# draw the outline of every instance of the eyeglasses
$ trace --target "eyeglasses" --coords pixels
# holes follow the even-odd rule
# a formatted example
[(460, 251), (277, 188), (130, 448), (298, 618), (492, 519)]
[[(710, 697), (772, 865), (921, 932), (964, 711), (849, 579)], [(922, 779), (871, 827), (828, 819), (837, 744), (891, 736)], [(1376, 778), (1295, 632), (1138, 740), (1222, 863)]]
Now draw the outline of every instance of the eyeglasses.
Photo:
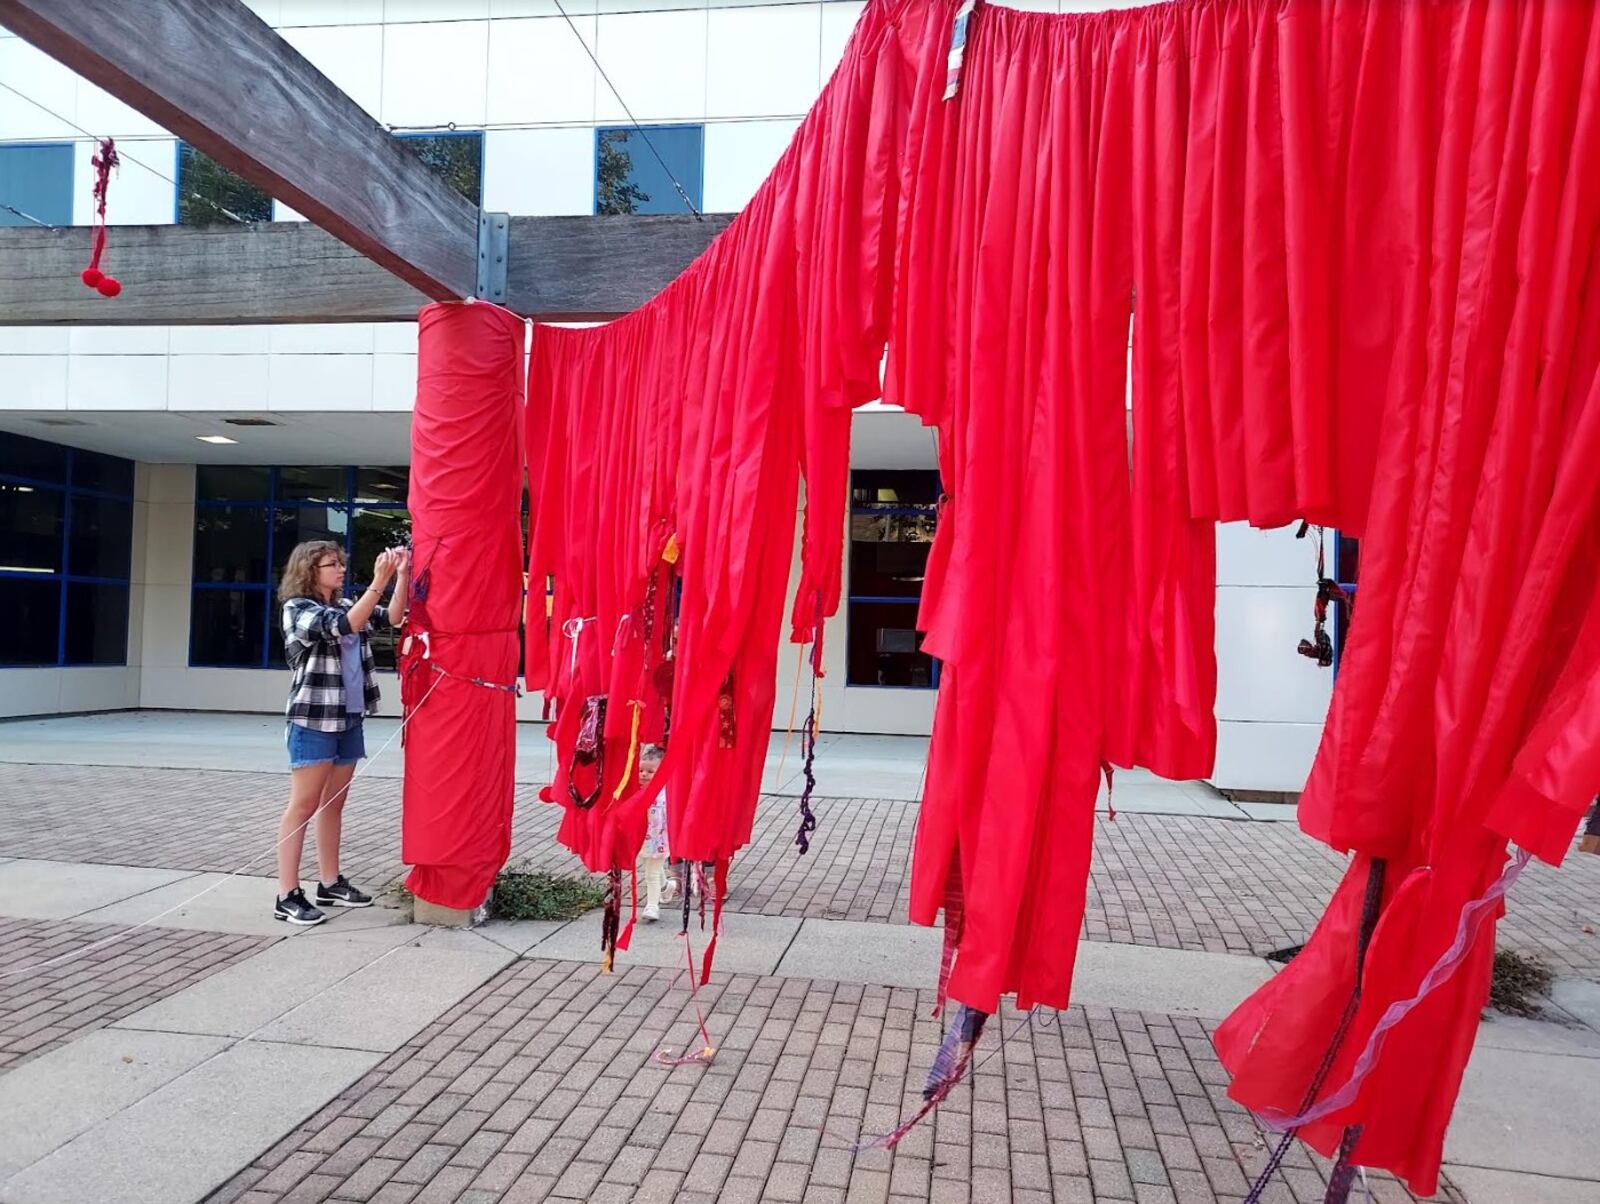
[(337, 568), (342, 568), (343, 566), (342, 562), (326, 562), (320, 563), (316, 566), (318, 569)]

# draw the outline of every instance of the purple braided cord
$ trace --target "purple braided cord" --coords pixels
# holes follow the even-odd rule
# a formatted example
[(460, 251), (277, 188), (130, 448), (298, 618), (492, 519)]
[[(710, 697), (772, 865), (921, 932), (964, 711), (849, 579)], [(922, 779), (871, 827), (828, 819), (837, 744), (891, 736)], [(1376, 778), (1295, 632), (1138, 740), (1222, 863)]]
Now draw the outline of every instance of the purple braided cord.
[(816, 694), (814, 681), (811, 708), (802, 734), (803, 768), (805, 786), (799, 800), (801, 819), (796, 835), (795, 842), (801, 855), (807, 854), (810, 846), (810, 834), (817, 828), (817, 821), (811, 806), (811, 801), (816, 783), (814, 771), (815, 749)]

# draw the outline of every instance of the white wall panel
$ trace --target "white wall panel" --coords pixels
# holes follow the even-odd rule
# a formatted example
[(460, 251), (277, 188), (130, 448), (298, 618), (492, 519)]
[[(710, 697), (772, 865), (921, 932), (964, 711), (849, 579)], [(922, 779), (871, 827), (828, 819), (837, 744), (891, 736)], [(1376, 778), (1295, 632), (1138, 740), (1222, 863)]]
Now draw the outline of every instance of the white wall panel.
[(355, 410), (370, 410), (372, 402), (373, 365), (371, 356), (353, 355), (274, 355), (270, 365), (269, 409), (282, 411)]
[(68, 409), (95, 411), (163, 410), (166, 404), (168, 360), (165, 356), (127, 355), (71, 356), (68, 361)]
[(260, 411), (269, 407), (269, 358), (265, 355), (223, 355), (191, 354), (171, 356), (168, 382), (167, 405), (170, 410), (181, 412), (235, 411)]
[(708, 212), (734, 212), (742, 209), (775, 165), (799, 124), (797, 120), (747, 121), (708, 124), (705, 131), (704, 154), (704, 209)]
[[(119, 143), (120, 164), (111, 177), (108, 196), (107, 223), (112, 226), (130, 224), (166, 224), (174, 221), (176, 201), (176, 141), (157, 139)], [(75, 145), (74, 163), (73, 222), (78, 225), (90, 225), (93, 217), (92, 186), (95, 172), (90, 162), (96, 150), (95, 142), (85, 139)], [(113, 234), (104, 265), (116, 274), (116, 250)]]
[(594, 212), (595, 133), (592, 126), (584, 125), (541, 129), (490, 131), (485, 138), (484, 209), (520, 215), (586, 215)]
[(314, 66), (371, 115), (376, 116), (381, 112), (383, 89), (383, 54), (385, 31), (381, 25), (346, 25), (283, 29), (282, 36)]
[(373, 325), (365, 323), (327, 323), (323, 324), (288, 324), (269, 327), (270, 350), (276, 354), (328, 353), (363, 354), (372, 352), (374, 343)]
[(276, 0), (279, 5), (276, 22), (284, 26), (317, 25), (346, 25), (383, 22), (384, 16), (385, 0)]
[(452, 22), (387, 25), (384, 30), (382, 121), (397, 125), (440, 125), (450, 122), (479, 127), (485, 122), (489, 23), (485, 21)]
[[(1217, 525), (1217, 580), (1220, 585), (1304, 587), (1316, 580), (1317, 534), (1315, 528), (1303, 539), (1294, 538), (1298, 524), (1270, 530), (1255, 529), (1242, 521)], [(1328, 535), (1329, 568), (1332, 572), (1332, 536)]]
[(1332, 686), (1332, 670), (1296, 653), (1298, 641), (1311, 633), (1314, 588), (1220, 587), (1217, 592), (1216, 641), (1219, 677), (1216, 711), (1219, 719), (1292, 722), (1320, 725), (1326, 714)]
[(9, 140), (64, 140), (77, 137), (79, 132), (70, 125), (75, 115), (79, 82), (75, 75), (52, 58), (23, 40), (14, 38), (0, 42), (0, 78), (24, 96), (0, 88), (0, 137)]
[(597, 39), (595, 16), (575, 16), (572, 25), (559, 16), (517, 20), (495, 20), (490, 26), (488, 108), (488, 121), (493, 124), (563, 122), (593, 123), (598, 74), (584, 46), (594, 49)]
[(373, 356), (373, 409), (384, 411), (411, 411), (414, 407), (417, 383), (417, 354), (385, 354)]
[(1303, 789), (1322, 734), (1322, 724), (1267, 722), (1221, 721), (1218, 725), (1217, 757), (1210, 783), (1222, 789), (1298, 792)]
[(239, 325), (235, 326), (176, 326), (170, 328), (170, 352), (175, 356), (194, 354), (236, 354), (265, 353), (270, 350), (270, 338), (273, 327), (269, 325)]
[(822, 10), (820, 4), (714, 9), (708, 15), (708, 38), (706, 60), (706, 113), (711, 118), (805, 113), (818, 94)]
[(69, 338), (69, 352), (76, 355), (124, 354), (129, 355), (166, 355), (169, 345), (169, 330), (165, 327), (114, 327), (72, 327)]
[[(707, 12), (698, 10), (601, 15), (598, 20), (598, 54), (604, 71), (620, 91), (629, 109), (639, 121), (701, 120), (705, 113)], [(596, 95), (597, 120), (604, 122), (626, 121), (623, 106), (602, 81)]]
[(820, 57), (820, 83), (825, 85), (841, 58), (852, 31), (865, 7), (863, 0), (846, 0), (827, 3), (823, 6)]

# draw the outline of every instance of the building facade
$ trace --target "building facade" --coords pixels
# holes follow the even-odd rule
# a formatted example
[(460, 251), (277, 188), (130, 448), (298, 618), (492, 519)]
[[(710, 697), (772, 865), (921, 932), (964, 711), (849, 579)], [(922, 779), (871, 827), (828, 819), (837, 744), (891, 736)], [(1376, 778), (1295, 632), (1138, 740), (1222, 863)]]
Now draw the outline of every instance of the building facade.
[[(417, 337), (411, 324), (58, 329), (0, 327), (0, 608), (22, 619), (0, 638), (0, 717), (143, 707), (275, 712), (286, 690), (271, 598), (275, 572), (296, 540), (324, 536), (347, 543), (358, 584), (377, 549), (406, 533), (405, 478)], [(532, 215), (739, 209), (766, 175), (837, 61), (862, 4), (855, 0), (754, 4), (716, 0), (253, 0), (251, 6), (291, 44), (472, 200), (489, 210)], [(110, 224), (295, 220), (299, 216), (4, 30), (0, 36), (0, 224), (87, 225), (93, 136), (115, 135), (123, 160), (107, 206)], [(940, 670), (921, 650), (914, 620), (939, 489), (932, 436), (907, 414), (875, 404), (855, 416), (845, 604), (828, 628), (824, 720), (830, 731), (927, 734)], [(1319, 738), (1333, 673), (1294, 651), (1310, 630), (1316, 571), (1314, 541), (1231, 526), (1219, 528), (1219, 786), (1297, 791)], [(785, 721), (798, 664), (788, 655), (781, 670), (778, 723)], [(1044, 0), (1016, 6), (1068, 10), (1113, 5)], [(522, 717), (536, 719), (538, 700), (522, 700)]]

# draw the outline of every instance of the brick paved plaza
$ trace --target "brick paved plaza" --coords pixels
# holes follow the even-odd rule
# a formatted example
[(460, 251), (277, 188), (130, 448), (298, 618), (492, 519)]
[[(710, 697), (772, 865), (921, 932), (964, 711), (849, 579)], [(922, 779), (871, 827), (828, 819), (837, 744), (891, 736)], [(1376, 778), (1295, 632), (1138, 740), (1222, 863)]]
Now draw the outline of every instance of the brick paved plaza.
[[(1007, 1009), (988, 1029), (974, 1076), (894, 1151), (852, 1148), (913, 1112), (942, 1031), (929, 993), (894, 981), (840, 981), (817, 973), (743, 972), (734, 937), (699, 999), (718, 1050), (712, 1064), (660, 1065), (656, 1052), (697, 1046), (696, 1005), (682, 972), (624, 953), (611, 977), (596, 965), (597, 920), (541, 926), (463, 933), (333, 925), (291, 938), (257, 922), (271, 891), (267, 858), (285, 786), (279, 775), (243, 772), (8, 764), (0, 810), (0, 904), (20, 869), (53, 861), (84, 875), (152, 875), (138, 890), (176, 901), (203, 872), (240, 870), (249, 920), (186, 915), (185, 930), (63, 918), (0, 918), (0, 971), (86, 954), (0, 982), (0, 1115), (56, 1077), (74, 1085), (90, 1031), (126, 1064), (144, 1065), (148, 1042), (198, 1042), (192, 1068), (149, 1096), (181, 1111), (184, 1083), (226, 1063), (294, 1053), (311, 1069), (345, 1058), (299, 1100), (305, 1070), (255, 1088), (298, 1100), (294, 1113), (261, 1117), (228, 1156), (159, 1188), (128, 1179), (128, 1198), (227, 1201), (972, 1201), (1239, 1202), (1270, 1151), (1269, 1137), (1231, 1100), (1209, 1036), (1225, 1007), (1176, 1013), (1094, 1003), (1025, 1018)], [(1286, 823), (1126, 812), (1099, 819), (1084, 938), (1099, 945), (1234, 967), (1304, 939), (1339, 875), (1342, 860)], [(792, 943), (800, 923), (908, 937), (904, 892), (917, 804), (897, 799), (824, 798), (810, 856), (793, 852), (794, 798), (762, 798), (753, 845), (734, 865), (729, 909), (779, 927), (776, 940)], [(1558, 873), (1536, 865), (1516, 888), (1501, 943), (1543, 956), (1563, 979), (1586, 985), (1599, 978), (1600, 858), (1578, 858)], [(104, 1161), (72, 1182), (121, 1184), (118, 1158), (142, 1123), (137, 1103), (71, 1137), (31, 1138), (27, 1160), (0, 1163), (0, 1200), (72, 1198), (45, 1184)], [(359, 782), (346, 820), (346, 868), (372, 889), (398, 882), (399, 781), (371, 776)], [(559, 812), (518, 786), (513, 860), (567, 874), (579, 867), (553, 840)], [(1295, 1146), (1264, 1201), (1320, 1202), (1327, 1167)], [(1584, 1199), (1583, 1195), (1482, 1194), (1503, 1171), (1448, 1167), (1440, 1198), (1470, 1202)], [(1496, 1037), (1511, 1050), (1565, 1041), (1600, 1069), (1600, 1034), (1546, 1024)], [(405, 1018), (376, 1020), (443, 974), (451, 979)], [(1374, 1201), (1411, 1200), (1399, 1183), (1374, 1175)], [(935, 965), (914, 962), (910, 981), (932, 984)], [(294, 968), (280, 986), (272, 958)]]
[[(1287, 823), (1254, 823), (1126, 812), (1097, 821), (1084, 936), (1091, 940), (1156, 947), (1260, 955), (1304, 941), (1343, 870), (1343, 859)], [(7, 766), (9, 804), (0, 811), (0, 846), (8, 856), (193, 870), (272, 872), (268, 856), (286, 787), (278, 775), (22, 764)], [(767, 795), (760, 801), (752, 845), (740, 855), (730, 876), (730, 909), (752, 914), (905, 923), (909, 858), (916, 817), (915, 802), (834, 797), (816, 802), (819, 828), (807, 857), (794, 854), (795, 799)], [(1535, 862), (1518, 883), (1510, 912), (1501, 927), (1502, 944), (1541, 956), (1562, 972), (1600, 979), (1600, 858), (1573, 857), (1558, 872)], [(398, 849), (400, 782), (367, 776), (354, 788), (344, 830), (345, 864), (369, 887), (389, 886), (404, 876)], [(578, 861), (554, 841), (560, 809), (538, 802), (536, 786), (517, 786), (512, 862), (562, 873), (582, 872)]]

